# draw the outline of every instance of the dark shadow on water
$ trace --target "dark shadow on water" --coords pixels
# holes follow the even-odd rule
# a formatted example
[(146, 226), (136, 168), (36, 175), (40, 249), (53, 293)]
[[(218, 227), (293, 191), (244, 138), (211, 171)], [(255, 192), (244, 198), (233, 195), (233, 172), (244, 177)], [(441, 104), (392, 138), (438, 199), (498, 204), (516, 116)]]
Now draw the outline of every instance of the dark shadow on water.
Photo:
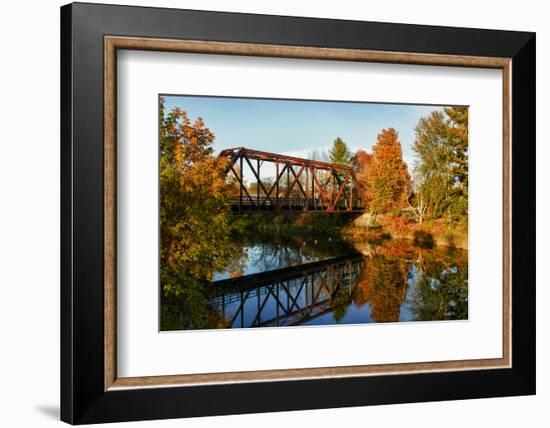
[(35, 407), (38, 411), (48, 417), (57, 420), (61, 419), (60, 418), (60, 411), (59, 406), (55, 405), (39, 405)]
[(422, 231), (416, 231), (414, 234), (414, 242), (415, 246), (426, 249), (431, 249), (434, 247), (434, 243), (432, 234)]

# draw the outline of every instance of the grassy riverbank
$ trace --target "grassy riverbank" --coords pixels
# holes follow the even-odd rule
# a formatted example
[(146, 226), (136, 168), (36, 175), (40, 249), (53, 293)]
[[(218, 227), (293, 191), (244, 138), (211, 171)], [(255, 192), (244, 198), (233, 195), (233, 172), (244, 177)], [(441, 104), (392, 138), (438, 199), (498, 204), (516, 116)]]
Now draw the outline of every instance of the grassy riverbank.
[(405, 239), (413, 241), (416, 245), (424, 247), (441, 246), (468, 249), (468, 235), (466, 222), (450, 226), (441, 220), (429, 221), (419, 224), (406, 217), (380, 216), (373, 226), (367, 215), (358, 216), (345, 213), (335, 213), (329, 214), (311, 213), (307, 214), (301, 213), (267, 213), (235, 216), (231, 224), (232, 232), (239, 235), (246, 235), (258, 233), (264, 236), (270, 235), (305, 236), (340, 236), (344, 238), (363, 238), (375, 241), (387, 239)]
[(356, 217), (347, 213), (334, 213), (330, 215), (319, 213), (267, 213), (261, 214), (238, 215), (234, 216), (231, 226), (234, 233), (241, 234), (247, 234), (256, 231), (262, 235), (269, 234), (277, 235), (281, 234), (305, 236), (318, 235), (341, 235), (342, 231), (351, 226), (351, 224)]
[(342, 234), (354, 237), (365, 237), (368, 239), (405, 239), (414, 241), (417, 245), (426, 247), (437, 246), (443, 246), (464, 249), (468, 250), (468, 229), (467, 222), (463, 222), (451, 225), (447, 224), (441, 219), (435, 220), (429, 220), (419, 224), (406, 217), (400, 216), (395, 217), (385, 216), (381, 216), (374, 225), (370, 224), (366, 214), (358, 218), (347, 227), (342, 230)]

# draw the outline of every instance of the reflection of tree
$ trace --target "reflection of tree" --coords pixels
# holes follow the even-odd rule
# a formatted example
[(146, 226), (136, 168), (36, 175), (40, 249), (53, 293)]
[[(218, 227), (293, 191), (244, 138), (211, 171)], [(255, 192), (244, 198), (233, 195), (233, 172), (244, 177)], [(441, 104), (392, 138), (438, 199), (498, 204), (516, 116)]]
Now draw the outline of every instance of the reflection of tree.
[(393, 240), (383, 240), (378, 243), (375, 247), (375, 254), (392, 260), (403, 260), (409, 262), (419, 250), (419, 249), (413, 246), (410, 241), (402, 239), (400, 240)]
[(468, 318), (468, 296), (467, 253), (459, 250), (438, 251), (434, 250), (429, 252), (423, 252), (416, 263), (416, 285), (413, 297), (413, 311), (419, 320), (427, 321), (432, 320), (452, 320)]
[(273, 270), (285, 267), (294, 266), (327, 258), (350, 254), (356, 254), (356, 250), (346, 241), (332, 237), (293, 236), (285, 233), (262, 233), (255, 229), (253, 234), (245, 230), (232, 237), (233, 241), (241, 248), (237, 257), (230, 261), (224, 271), (229, 272), (238, 272), (233, 268), (239, 264), (245, 265), (247, 261), (253, 263), (255, 270), (259, 272)]
[(302, 255), (299, 247), (297, 246), (286, 244), (280, 245), (274, 244), (261, 244), (254, 248), (259, 251), (256, 260), (256, 265), (260, 271), (266, 271), (288, 266), (300, 264), (303, 262)]
[(468, 306), (467, 251), (443, 248), (423, 249), (411, 245), (410, 241), (402, 240), (389, 240), (376, 245), (367, 258), (364, 269), (360, 277), (354, 297), (354, 302), (360, 306), (366, 303), (371, 306), (371, 319), (380, 322), (398, 321), (401, 307), (406, 301), (409, 281), (415, 287), (410, 300), (412, 312), (417, 320), (437, 320), (466, 319), (468, 315)]
[(367, 303), (371, 306), (371, 317), (374, 321), (381, 322), (394, 322), (399, 320), (400, 308), (404, 301), (406, 296), (407, 286), (407, 267), (405, 261), (401, 259), (395, 259), (382, 256), (376, 256), (367, 260), (364, 268), (359, 280), (354, 298), (356, 304), (361, 306)]
[(225, 269), (228, 273), (230, 278), (235, 278), (239, 277), (243, 275), (245, 266), (248, 259), (248, 254), (242, 250), (242, 254), (239, 254), (229, 262)]
[[(337, 323), (343, 319), (347, 313), (349, 307), (350, 299), (349, 291), (345, 286), (340, 285), (331, 296), (330, 307), (332, 310), (332, 316), (335, 322)], [(339, 279), (342, 280), (342, 278)]]
[(161, 327), (163, 331), (172, 330), (201, 329), (223, 328), (227, 327), (220, 311), (209, 306), (209, 300), (204, 291), (207, 287), (207, 283), (203, 283), (201, 287), (186, 287), (184, 293), (177, 294), (167, 294), (163, 295), (161, 309)]

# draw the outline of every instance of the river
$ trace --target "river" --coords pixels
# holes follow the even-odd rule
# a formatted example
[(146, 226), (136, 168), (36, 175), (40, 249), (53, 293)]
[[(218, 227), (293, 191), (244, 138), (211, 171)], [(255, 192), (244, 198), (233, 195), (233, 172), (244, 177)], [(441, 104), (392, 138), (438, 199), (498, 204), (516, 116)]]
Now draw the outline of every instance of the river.
[(383, 240), (374, 242), (365, 240), (345, 240), (333, 237), (318, 237), (276, 238), (262, 241), (259, 237), (241, 243), (241, 251), (223, 271), (215, 273), (212, 281), (205, 285), (207, 297), (204, 310), (208, 313), (203, 319), (211, 320), (198, 327), (193, 325), (193, 320), (187, 319), (185, 328), (239, 328), (295, 326), (453, 320), (464, 320), (468, 318), (468, 256), (465, 250), (443, 247), (421, 248), (406, 240)]

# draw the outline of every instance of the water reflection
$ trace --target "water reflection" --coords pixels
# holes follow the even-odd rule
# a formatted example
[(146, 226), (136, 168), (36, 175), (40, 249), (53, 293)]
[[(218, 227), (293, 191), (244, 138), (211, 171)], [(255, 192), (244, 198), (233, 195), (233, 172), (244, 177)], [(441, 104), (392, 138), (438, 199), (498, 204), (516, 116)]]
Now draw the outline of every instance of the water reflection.
[(335, 319), (343, 318), (358, 282), (364, 261), (362, 256), (356, 254), (278, 270), (231, 280), (218, 281), (214, 285), (218, 294), (211, 302), (212, 306), (221, 308), (223, 318), (227, 320), (227, 327), (261, 327), (310, 324), (327, 313), (332, 313)]
[(349, 242), (333, 237), (314, 238), (277, 236), (277, 238), (258, 236), (254, 237), (241, 237), (243, 250), (226, 268), (223, 272), (215, 272), (213, 280), (216, 281), (229, 278), (234, 278), (269, 271), (273, 271), (294, 266), (298, 266), (346, 255), (356, 255), (357, 251)]
[(243, 242), (244, 256), (236, 257), (224, 271), (216, 274), (213, 282), (205, 284), (201, 309), (204, 313), (199, 323), (184, 316), (186, 306), (189, 302), (163, 302), (163, 308), (172, 314), (170, 327), (162, 329), (239, 328), (307, 325), (351, 324), (378, 322), (449, 320), (468, 319), (467, 251), (445, 248), (424, 249), (415, 246), (410, 241), (390, 240), (375, 243), (363, 241), (349, 242), (326, 237), (322, 240), (299, 238), (273, 242)]

